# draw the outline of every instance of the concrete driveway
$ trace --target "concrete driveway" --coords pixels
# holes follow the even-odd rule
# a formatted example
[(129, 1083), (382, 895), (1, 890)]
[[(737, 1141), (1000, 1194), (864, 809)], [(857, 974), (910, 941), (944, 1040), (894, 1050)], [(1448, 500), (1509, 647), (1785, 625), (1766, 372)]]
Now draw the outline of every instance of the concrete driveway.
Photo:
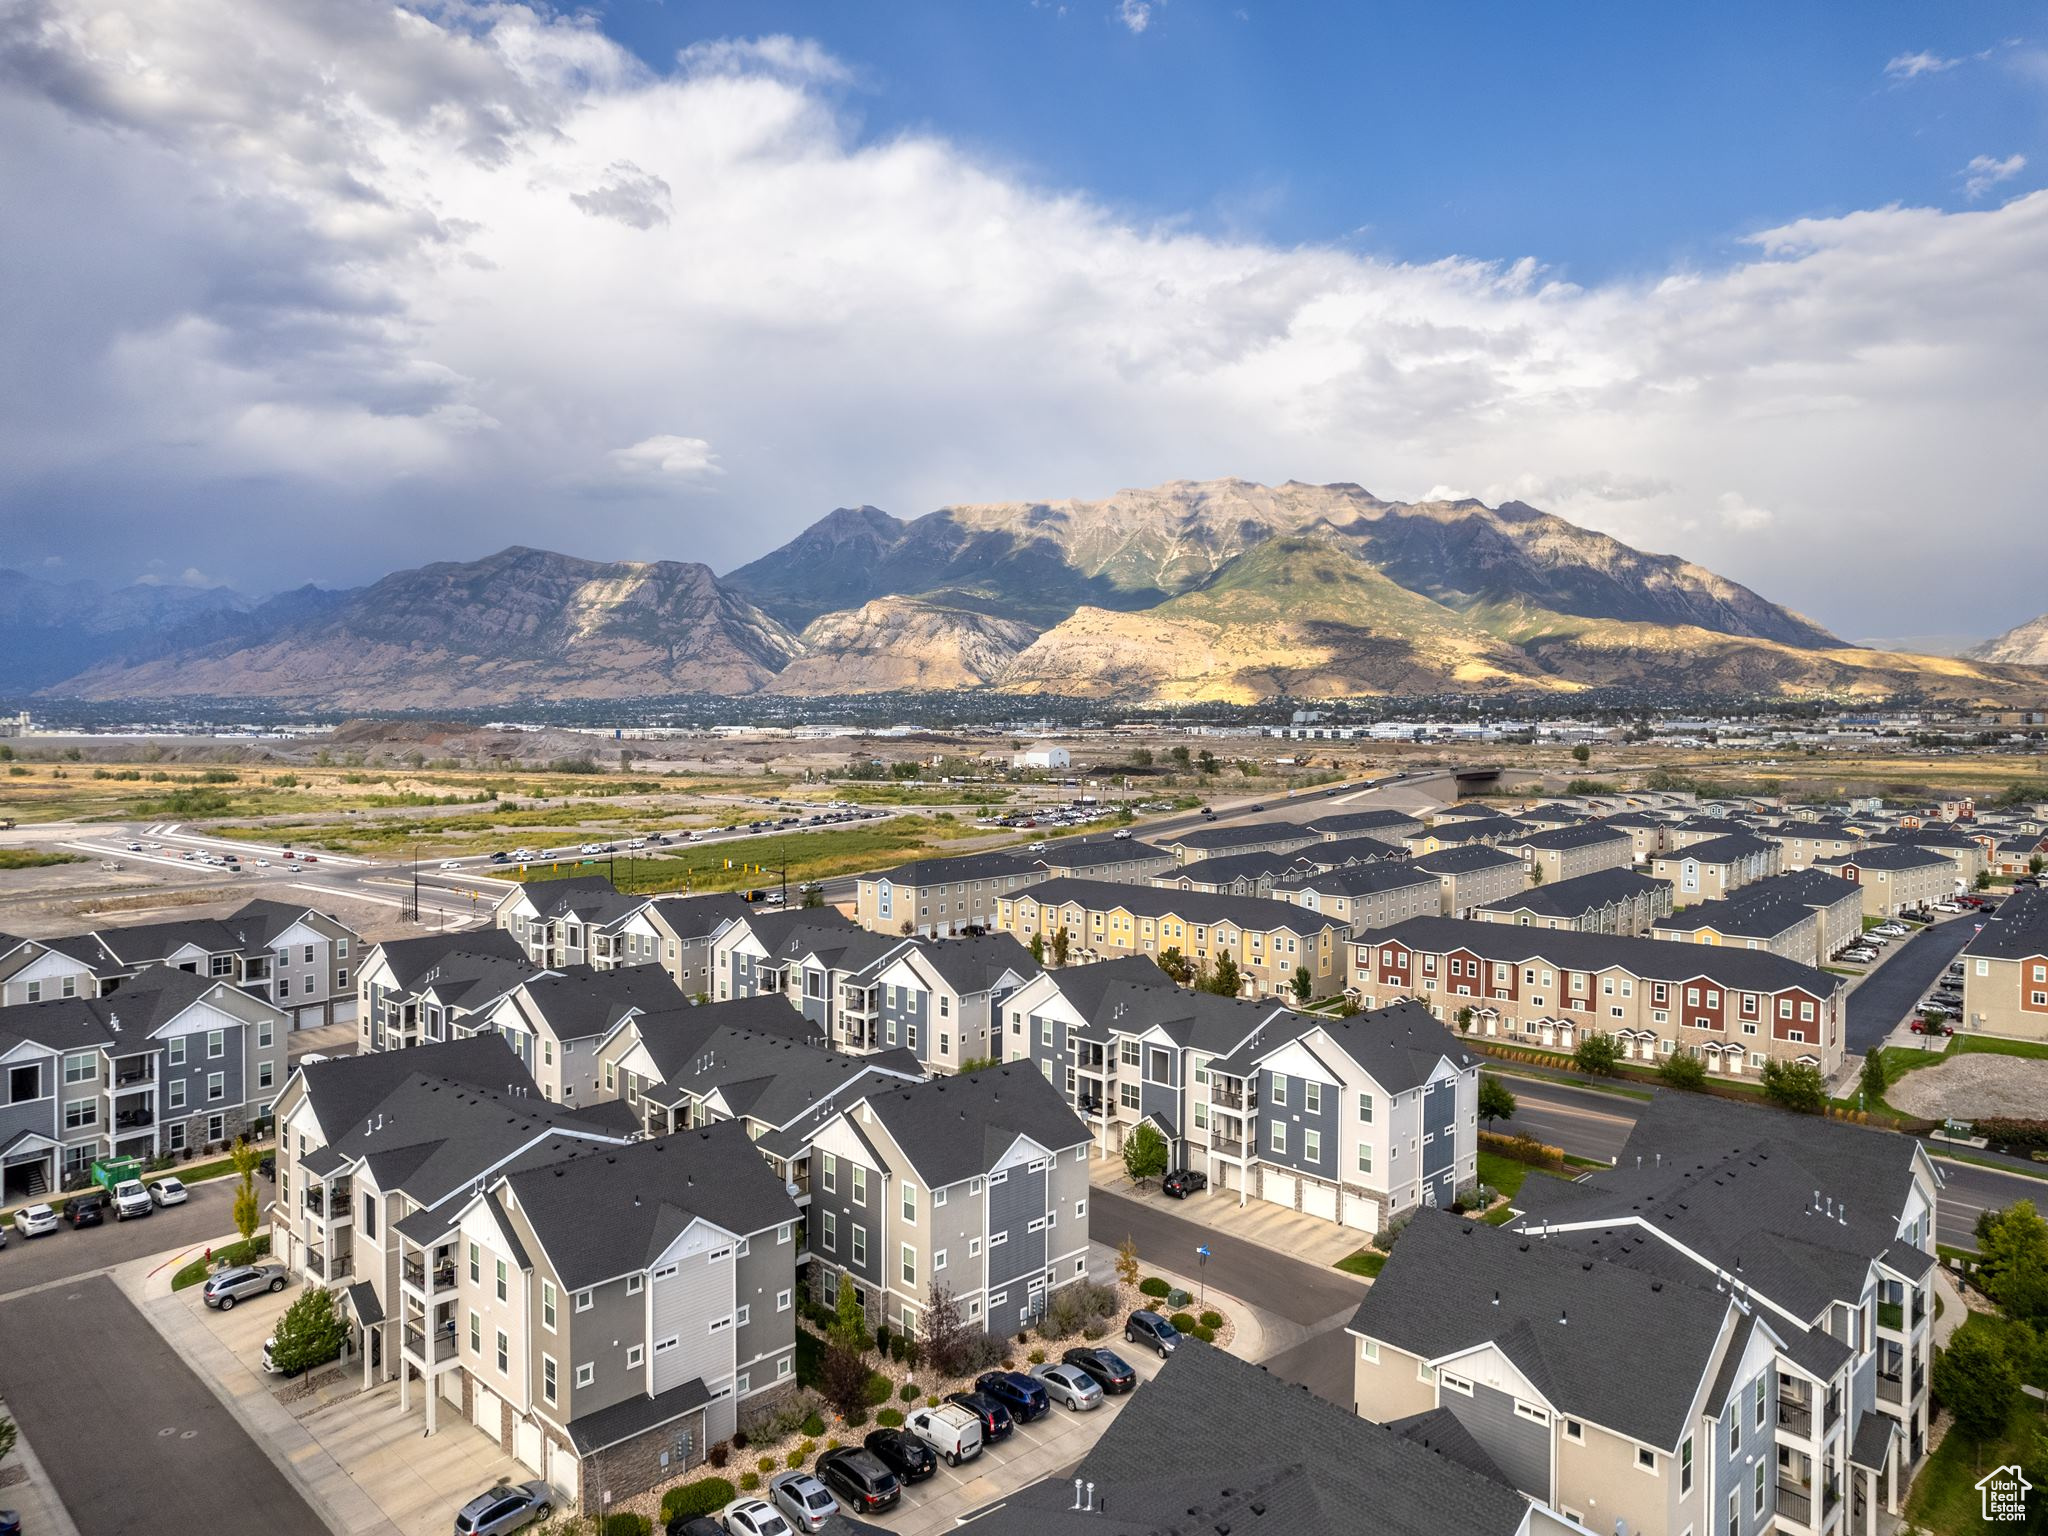
[[(1373, 1235), (1253, 1197), (1239, 1205), (1237, 1192), (1211, 1187), (1181, 1199), (1163, 1195), (1156, 1182), (1134, 1186), (1117, 1160), (1091, 1161), (1091, 1182), (1098, 1192), (1154, 1208), (1192, 1224), (1315, 1265), (1331, 1265), (1369, 1242)], [(1172, 1261), (1176, 1269), (1192, 1269), (1193, 1253)], [(1102, 1231), (1091, 1231), (1099, 1240), (1115, 1242)]]

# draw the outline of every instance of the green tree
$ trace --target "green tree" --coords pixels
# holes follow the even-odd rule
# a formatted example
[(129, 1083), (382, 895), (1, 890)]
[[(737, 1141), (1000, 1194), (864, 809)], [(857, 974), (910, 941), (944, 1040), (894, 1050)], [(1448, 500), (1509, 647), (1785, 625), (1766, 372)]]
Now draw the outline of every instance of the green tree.
[(1141, 769), (1150, 769), (1154, 764), (1155, 760), (1154, 755), (1149, 749), (1142, 747), (1136, 747), (1129, 754), (1129, 760), (1132, 766)]
[(864, 1309), (851, 1282), (842, 1277), (837, 1293), (833, 1318), (827, 1338), (835, 1346), (859, 1358), (872, 1344)]
[(1305, 1005), (1311, 1000), (1313, 993), (1313, 976), (1308, 966), (1302, 965), (1295, 969), (1292, 979), (1292, 990), (1297, 1002)]
[(1571, 755), (1576, 762), (1582, 766), (1590, 762), (1591, 750), (1589, 746), (1581, 744), (1573, 747)]
[(959, 1304), (953, 1293), (934, 1278), (931, 1284), (924, 1313), (919, 1322), (919, 1338), (924, 1354), (937, 1374), (949, 1377), (962, 1374), (964, 1350), (970, 1336)]
[(1042, 967), (1045, 962), (1045, 947), (1044, 936), (1040, 933), (1035, 932), (1031, 935), (1027, 948), (1034, 962)]
[(1980, 891), (1989, 889), (1993, 883), (1992, 878), (1988, 870), (1980, 870), (1975, 879), (1975, 888)]
[(1687, 1091), (1701, 1091), (1705, 1085), (1707, 1074), (1704, 1062), (1697, 1056), (1687, 1052), (1675, 1052), (1663, 1059), (1658, 1068), (1659, 1079), (1666, 1087)]
[(232, 1219), (240, 1235), (245, 1242), (252, 1238), (260, 1221), (261, 1211), (255, 1188), (255, 1178), (261, 1155), (244, 1139), (239, 1139), (229, 1155), (237, 1180), (232, 1209)]
[(825, 904), (822, 888), (818, 883), (814, 882), (804, 888), (801, 893), (801, 906), (808, 909), (822, 908)]
[(1055, 931), (1052, 946), (1052, 959), (1055, 967), (1063, 967), (1067, 965), (1070, 951), (1071, 939), (1070, 931), (1063, 926)]
[(1490, 1127), (1494, 1121), (1513, 1118), (1517, 1108), (1517, 1098), (1501, 1078), (1492, 1074), (1482, 1074), (1478, 1088), (1477, 1111), (1480, 1119)]
[(1217, 770), (1218, 764), (1213, 751), (1204, 748), (1199, 755), (1199, 770), (1205, 774), (1214, 774)]
[(1874, 1047), (1866, 1056), (1861, 1070), (1859, 1082), (1865, 1109), (1877, 1106), (1882, 1102), (1888, 1085), (1880, 1048)]
[(2028, 863), (2028, 869), (2030, 874), (2037, 876), (2041, 874), (2044, 868), (2048, 868), (2048, 858), (2037, 852), (2029, 856)]
[(1184, 745), (1176, 745), (1169, 750), (1169, 757), (1178, 769), (1184, 771), (1188, 769), (1191, 763), (1192, 755), (1190, 749)]
[(1473, 1009), (1468, 1005), (1460, 1008), (1455, 1016), (1455, 1020), (1461, 1032), (1469, 1033), (1473, 1026), (1475, 1017)]
[(1547, 876), (1543, 866), (1539, 861), (1529, 865), (1529, 874), (1531, 887), (1539, 887), (1546, 882)]
[(1766, 1063), (1761, 1074), (1761, 1083), (1766, 1096), (1783, 1107), (1802, 1113), (1819, 1113), (1827, 1106), (1827, 1083), (1818, 1068), (1807, 1064), (1773, 1060)]
[(2020, 1377), (1998, 1336), (1985, 1328), (1965, 1324), (1951, 1339), (1947, 1348), (1936, 1352), (1933, 1364), (1933, 1391), (1952, 1415), (1954, 1427), (1981, 1451), (1982, 1441), (2003, 1434), (2019, 1398)]
[(2048, 1226), (2031, 1200), (2021, 1200), (2003, 1209), (1980, 1212), (1975, 1229), (1980, 1256), (1975, 1275), (1981, 1287), (2007, 1314), (2038, 1327), (2048, 1326)]
[(1577, 1069), (1588, 1074), (1610, 1076), (1616, 1075), (1621, 1057), (1618, 1043), (1611, 1034), (1591, 1033), (1581, 1040), (1574, 1053), (1574, 1064)]
[(1128, 1234), (1118, 1248), (1114, 1266), (1121, 1282), (1135, 1290), (1140, 1278), (1140, 1262), (1135, 1238)]
[(1157, 965), (1175, 982), (1185, 985), (1193, 978), (1194, 966), (1177, 946), (1169, 946), (1157, 955)]
[(1215, 963), (1206, 980), (1205, 990), (1221, 996), (1238, 997), (1242, 984), (1241, 973), (1233, 957), (1225, 952), (1218, 954)]
[(1164, 1138), (1149, 1122), (1140, 1122), (1125, 1140), (1122, 1155), (1127, 1174), (1135, 1183), (1163, 1175), (1167, 1168), (1168, 1148)]
[(280, 1373), (291, 1376), (339, 1357), (347, 1340), (348, 1327), (335, 1309), (332, 1293), (324, 1288), (308, 1288), (288, 1307), (272, 1334), (271, 1360)]

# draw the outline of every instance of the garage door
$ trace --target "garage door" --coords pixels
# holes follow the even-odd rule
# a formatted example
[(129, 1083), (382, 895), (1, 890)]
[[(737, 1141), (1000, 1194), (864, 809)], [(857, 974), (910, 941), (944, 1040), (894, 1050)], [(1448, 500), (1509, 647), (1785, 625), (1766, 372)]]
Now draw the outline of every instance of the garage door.
[(1218, 1189), (1234, 1189), (1238, 1187), (1239, 1172), (1235, 1164), (1219, 1161), (1213, 1165), (1214, 1169), (1213, 1182)]
[(1334, 1221), (1337, 1216), (1337, 1191), (1335, 1187), (1312, 1180), (1302, 1180), (1301, 1185), (1302, 1209), (1307, 1214)]
[(439, 1389), (443, 1400), (457, 1405), (458, 1416), (461, 1397), (461, 1385), (464, 1372), (457, 1370), (450, 1370), (442, 1373), (439, 1379), (440, 1385)]
[(1342, 1224), (1347, 1227), (1369, 1232), (1377, 1232), (1379, 1224), (1378, 1219), (1379, 1209), (1377, 1201), (1366, 1197), (1346, 1194), (1343, 1200), (1342, 1209)]
[(1262, 1197), (1268, 1201), (1289, 1208), (1294, 1208), (1298, 1181), (1294, 1175), (1265, 1169), (1262, 1176)]
[(523, 1419), (515, 1426), (514, 1451), (516, 1458), (536, 1474), (544, 1474), (542, 1434), (538, 1425)]
[(355, 1023), (357, 1018), (357, 1000), (351, 996), (345, 999), (336, 999), (333, 1006), (334, 1023)]
[(325, 1005), (313, 1005), (298, 1009), (295, 1014), (293, 1028), (298, 1029), (308, 1029), (322, 1027), (325, 1022)]
[(574, 1455), (555, 1442), (549, 1441), (547, 1445), (547, 1480), (562, 1496), (564, 1504), (574, 1508), (580, 1498), (580, 1464)]
[(499, 1439), (502, 1431), (501, 1400), (493, 1393), (479, 1385), (475, 1388), (472, 1403), (472, 1422), (495, 1440)]

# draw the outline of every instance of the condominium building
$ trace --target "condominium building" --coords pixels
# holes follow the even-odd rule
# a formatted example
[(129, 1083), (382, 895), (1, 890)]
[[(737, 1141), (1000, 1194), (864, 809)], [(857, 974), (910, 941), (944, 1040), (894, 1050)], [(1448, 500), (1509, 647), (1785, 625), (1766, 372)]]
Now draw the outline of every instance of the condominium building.
[(1907, 844), (1876, 843), (1853, 854), (1816, 860), (1814, 866), (1858, 886), (1865, 916), (1887, 918), (1924, 908), (1957, 890), (1959, 881), (1953, 861), (1944, 853)]
[(1963, 1023), (1967, 1029), (2021, 1039), (2048, 1040), (2048, 891), (2037, 887), (2017, 889), (1963, 949)]
[(1777, 844), (1744, 832), (1711, 836), (1677, 845), (1650, 860), (1650, 873), (1672, 885), (1676, 905), (1681, 908), (1703, 900), (1712, 900), (1731, 895), (1746, 885), (1779, 872), (1781, 851)]
[(1522, 926), (1635, 936), (1647, 933), (1653, 924), (1671, 911), (1673, 898), (1670, 884), (1627, 867), (1613, 867), (1567, 879), (1546, 882), (1474, 907), (1470, 915), (1477, 920)]

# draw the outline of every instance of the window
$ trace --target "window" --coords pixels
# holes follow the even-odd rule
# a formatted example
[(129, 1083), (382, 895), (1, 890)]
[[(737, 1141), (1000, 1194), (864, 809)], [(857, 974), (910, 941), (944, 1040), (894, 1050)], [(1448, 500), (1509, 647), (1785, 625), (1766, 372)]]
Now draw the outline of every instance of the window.
[(1550, 1421), (1548, 1412), (1544, 1408), (1517, 1400), (1514, 1407), (1517, 1416), (1539, 1425), (1548, 1425)]
[(1761, 1430), (1765, 1427), (1768, 1413), (1767, 1394), (1767, 1378), (1761, 1374), (1754, 1383), (1753, 1402), (1753, 1424), (1756, 1429)]
[(715, 1334), (730, 1328), (734, 1325), (734, 1317), (730, 1314), (708, 1319), (707, 1334)]
[(644, 1361), (644, 1350), (642, 1346), (637, 1344), (628, 1347), (626, 1354), (626, 1364), (629, 1369), (637, 1369), (641, 1367)]
[(1270, 1123), (1269, 1132), (1269, 1147), (1271, 1151), (1284, 1154), (1287, 1150), (1287, 1127), (1285, 1122), (1276, 1120)]
[(67, 1103), (65, 1107), (65, 1127), (69, 1130), (77, 1130), (94, 1126), (97, 1122), (97, 1099), (85, 1099)]
[(1688, 1494), (1692, 1486), (1693, 1470), (1693, 1436), (1689, 1433), (1682, 1442), (1679, 1451), (1680, 1473), (1680, 1496)]
[(1754, 1469), (1753, 1486), (1753, 1509), (1755, 1514), (1762, 1515), (1766, 1498), (1766, 1462), (1760, 1457)]
[(914, 1247), (905, 1243), (901, 1249), (901, 1272), (903, 1283), (910, 1285), (916, 1285), (916, 1255)]
[(508, 1301), (508, 1262), (499, 1258), (495, 1263), (495, 1293), (498, 1301), (503, 1302)]
[(575, 1385), (580, 1388), (590, 1386), (594, 1380), (594, 1363), (586, 1362), (578, 1365), (576, 1369)]
[(837, 1158), (830, 1152), (824, 1153), (821, 1173), (823, 1190), (827, 1193), (836, 1193), (837, 1167)]
[(788, 1288), (777, 1293), (776, 1308), (778, 1313), (790, 1310), (792, 1303), (792, 1292)]
[(979, 1237), (969, 1239), (968, 1250), (970, 1258), (980, 1255), (982, 1243)]
[(574, 1308), (576, 1312), (582, 1312), (590, 1310), (594, 1303), (592, 1290), (586, 1289), (575, 1293)]
[(1307, 1081), (1304, 1085), (1304, 1108), (1308, 1113), (1321, 1114), (1321, 1100), (1322, 1084)]
[(94, 1081), (97, 1077), (97, 1057), (95, 1053), (87, 1052), (68, 1055), (64, 1058), (64, 1082), (71, 1083)]
[(541, 1287), (541, 1311), (543, 1327), (553, 1333), (557, 1328), (557, 1292), (552, 1282), (543, 1280)]
[(167, 1042), (168, 1062), (170, 1066), (183, 1066), (186, 1062), (186, 1039), (182, 1036), (174, 1036)]
[(207, 1032), (206, 1053), (207, 1059), (219, 1059), (224, 1055), (225, 1043), (225, 1030), (215, 1029)]
[(1435, 1379), (1435, 1369), (1427, 1360), (1418, 1360), (1417, 1367), (1417, 1381), (1433, 1384)]
[(934, 1251), (933, 1269), (934, 1275), (947, 1269), (947, 1249), (941, 1248)]
[(1438, 1381), (1442, 1388), (1470, 1397), (1474, 1394), (1471, 1381), (1447, 1372), (1439, 1372)]
[(480, 1315), (473, 1310), (468, 1313), (468, 1338), (469, 1352), (473, 1355), (479, 1355), (481, 1351), (481, 1326)]
[(468, 1262), (470, 1282), (474, 1285), (481, 1285), (481, 1267), (480, 1248), (474, 1241), (468, 1244)]
[(1269, 1099), (1272, 1104), (1284, 1107), (1287, 1103), (1287, 1078), (1284, 1074), (1274, 1073), (1271, 1077)]
[(1563, 1427), (1563, 1435), (1567, 1441), (1577, 1444), (1584, 1444), (1584, 1430), (1582, 1422), (1575, 1419), (1565, 1419)]
[(857, 1223), (852, 1225), (852, 1254), (854, 1264), (864, 1266), (867, 1260), (866, 1245), (867, 1236), (865, 1227)]
[(913, 1184), (906, 1180), (901, 1183), (901, 1202), (902, 1218), (906, 1224), (916, 1225), (916, 1190)]
[[(210, 1103), (224, 1101), (224, 1074), (217, 1072), (206, 1074), (206, 1100)], [(213, 1137), (214, 1141), (219, 1137)]]
[(1379, 1360), (1379, 1345), (1375, 1339), (1362, 1339), (1360, 1346), (1360, 1358), (1367, 1363), (1377, 1364)]
[(1373, 1097), (1370, 1093), (1360, 1092), (1357, 1097), (1357, 1116), (1360, 1123), (1369, 1124), (1373, 1122)]
[(631, 1295), (641, 1294), (644, 1288), (644, 1276), (637, 1273), (628, 1276), (626, 1280), (626, 1294)]
[(1636, 1453), (1636, 1459), (1635, 1463), (1638, 1470), (1654, 1473), (1657, 1467), (1657, 1460), (1655, 1450), (1638, 1446)]
[(1361, 1142), (1357, 1149), (1357, 1171), (1361, 1174), (1370, 1175), (1373, 1171), (1372, 1147), (1367, 1143)]
[(1310, 1162), (1320, 1162), (1320, 1131), (1313, 1128), (1304, 1128), (1303, 1153), (1304, 1159)]
[[(557, 1363), (553, 1358), (544, 1354), (542, 1358), (542, 1394), (544, 1401), (551, 1405), (557, 1403)], [(579, 1385), (583, 1384), (579, 1378)]]
[(1119, 1101), (1122, 1108), (1137, 1110), (1141, 1107), (1140, 1090), (1135, 1083), (1124, 1081), (1119, 1085)]
[(501, 1375), (509, 1375), (509, 1338), (506, 1332), (501, 1329), (496, 1331), (495, 1340), (495, 1354), (496, 1368)]
[(852, 1197), (855, 1204), (863, 1206), (867, 1205), (867, 1170), (858, 1164), (852, 1168)]

